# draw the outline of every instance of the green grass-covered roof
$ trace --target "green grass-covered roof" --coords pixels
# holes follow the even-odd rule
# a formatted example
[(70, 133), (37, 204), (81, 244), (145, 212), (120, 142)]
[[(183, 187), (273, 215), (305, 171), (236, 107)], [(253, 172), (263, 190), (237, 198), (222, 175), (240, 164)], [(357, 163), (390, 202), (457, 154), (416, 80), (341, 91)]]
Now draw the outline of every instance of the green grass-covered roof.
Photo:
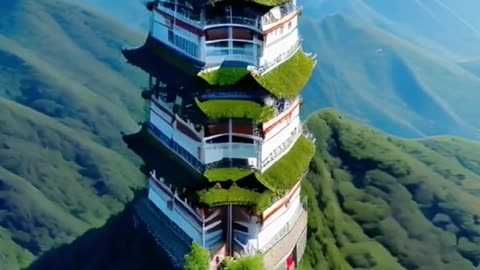
[(283, 192), (291, 188), (308, 168), (310, 162), (315, 152), (314, 144), (304, 136), (300, 136), (288, 153), (277, 161), (262, 174), (256, 174), (257, 179), (264, 185), (271, 190), (275, 192)]
[(199, 191), (197, 193), (199, 197), (199, 202), (209, 206), (210, 207), (219, 206), (229, 204), (241, 205), (246, 206), (251, 206), (256, 213), (260, 213), (269, 207), (273, 201), (276, 197), (274, 193), (268, 190), (261, 193), (236, 186), (237, 185), (233, 185), (227, 189), (212, 187), (212, 188)]
[(278, 97), (283, 97), (292, 99), (299, 95), (301, 91), (305, 86), (312, 74), (315, 64), (314, 60), (310, 59), (302, 50), (298, 50), (292, 57), (271, 71), (261, 76), (253, 76), (259, 84), (274, 95)]
[[(203, 78), (205, 82), (213, 86), (220, 87), (224, 86), (243, 87), (252, 87), (251, 82), (258, 85), (275, 96), (292, 99), (299, 95), (311, 76), (315, 65), (315, 61), (309, 58), (302, 50), (299, 50), (292, 55), (290, 59), (264, 74), (258, 75), (253, 72), (251, 74), (246, 68), (240, 67), (223, 67), (209, 71), (200, 72), (197, 76)], [(245, 82), (248, 86), (244, 86)]]
[(246, 100), (211, 100), (202, 102), (197, 99), (195, 99), (196, 104), (201, 111), (209, 118), (215, 119), (244, 118), (251, 119), (255, 122), (260, 123), (264, 123), (271, 119), (275, 116), (275, 109), (273, 108), (263, 107), (259, 104), (255, 102)]
[(209, 71), (199, 72), (198, 76), (206, 81), (208, 84), (218, 86), (228, 86), (236, 84), (239, 81), (250, 73), (246, 68), (242, 67), (222, 67)]
[[(314, 145), (305, 136), (300, 136), (288, 153), (281, 158), (262, 174), (255, 174), (256, 178), (267, 190), (260, 192), (240, 187), (234, 184), (228, 188), (221, 188), (220, 185), (202, 190), (197, 191), (199, 202), (207, 205), (211, 207), (228, 204), (232, 204), (250, 206), (254, 207), (255, 211), (259, 213), (266, 209), (278, 195), (282, 195), (293, 187), (298, 180), (307, 169), (315, 151)], [(231, 180), (236, 181), (243, 179), (252, 174), (252, 171), (227, 168), (225, 169), (213, 169), (206, 172), (204, 176), (211, 182), (222, 182)]]
[(235, 181), (246, 177), (252, 174), (253, 174), (253, 172), (249, 170), (240, 169), (236, 168), (217, 168), (215, 169), (209, 169), (204, 172), (204, 176), (211, 182), (221, 182), (230, 180)]

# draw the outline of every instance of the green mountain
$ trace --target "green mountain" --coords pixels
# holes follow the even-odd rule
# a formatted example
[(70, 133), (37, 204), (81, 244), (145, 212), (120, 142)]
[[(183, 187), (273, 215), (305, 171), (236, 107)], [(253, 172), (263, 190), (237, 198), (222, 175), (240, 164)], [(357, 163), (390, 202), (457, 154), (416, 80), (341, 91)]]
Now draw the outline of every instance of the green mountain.
[(140, 73), (125, 64), (120, 51), (122, 43), (140, 42), (143, 38), (125, 30), (120, 25), (89, 10), (54, 0), (28, 1), (2, 1), (0, 5), (0, 13), (9, 15), (0, 17), (0, 251), (0, 269), (18, 269), (30, 263), (35, 257), (56, 246), (71, 241), (90, 228), (101, 226), (114, 213), (121, 211), (125, 203), (133, 199), (134, 191), (144, 185), (143, 177), (138, 169), (140, 163), (126, 147), (122, 140), (121, 131), (132, 132), (138, 129), (137, 122), (144, 118), (143, 102), (139, 98)]
[(409, 0), (397, 1), (371, 0), (304, 0), (300, 2), (306, 7), (306, 15), (318, 18), (331, 14), (339, 13), (345, 16), (364, 21), (389, 33), (407, 40), (419, 46), (429, 48), (449, 57), (461, 60), (476, 58), (480, 56), (478, 49), (480, 45), (480, 20), (476, 11), (480, 8), (480, 3), (475, 0), (459, 0), (455, 1), (435, 0)]
[[(165, 264), (154, 255), (153, 245), (148, 237), (133, 231), (128, 209), (104, 225), (111, 216), (120, 213), (144, 184), (144, 178), (139, 169), (142, 162), (124, 145), (121, 132), (133, 133), (145, 115), (139, 89), (146, 79), (136, 69), (127, 65), (119, 52), (122, 44), (141, 44), (143, 38), (93, 11), (60, 0), (2, 1), (0, 12), (9, 15), (0, 17), (0, 219), (0, 269), (18, 269), (28, 266), (36, 257), (40, 257), (32, 269), (157, 269)], [(310, 208), (310, 230), (307, 255), (303, 263), (304, 269), (471, 269), (480, 262), (480, 225), (478, 203), (480, 172), (479, 145), (458, 139), (442, 138), (408, 141), (397, 139), (343, 118), (330, 110), (310, 116), (307, 124), (317, 137), (317, 153), (305, 186)], [(334, 106), (368, 123), (403, 136), (449, 133), (473, 137), (478, 128), (473, 107), (478, 101), (474, 94), (479, 79), (465, 67), (440, 58), (386, 34), (334, 15), (321, 22), (305, 19), (303, 28), (309, 33), (306, 46), (319, 54), (319, 65), (304, 100), (309, 113), (323, 106)]]
[(480, 87), (480, 78), (452, 60), (443, 57), (362, 23), (340, 15), (333, 15), (320, 21), (305, 17), (301, 26), (305, 41), (306, 51), (315, 52), (318, 56), (318, 64), (304, 94), (305, 100), (305, 116), (322, 107), (333, 107), (353, 117), (390, 133), (404, 137), (415, 137), (448, 134), (478, 139), (480, 124), (478, 120), (480, 116), (477, 106), (480, 102), (478, 91)]
[(438, 137), (415, 141), (395, 138), (348, 119), (334, 111), (326, 110), (308, 117), (307, 125), (316, 137), (317, 150), (305, 188), (309, 207), (309, 235), (306, 256), (301, 269), (341, 270), (346, 269), (424, 269), (447, 270), (456, 269), (469, 270), (480, 264), (480, 170), (480, 144), (451, 137)]

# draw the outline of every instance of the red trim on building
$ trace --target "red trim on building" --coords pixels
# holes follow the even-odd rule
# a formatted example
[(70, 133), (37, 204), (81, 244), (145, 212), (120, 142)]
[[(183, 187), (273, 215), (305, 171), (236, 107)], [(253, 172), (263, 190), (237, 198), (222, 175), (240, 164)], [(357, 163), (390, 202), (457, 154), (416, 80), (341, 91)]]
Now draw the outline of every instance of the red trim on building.
[(156, 7), (155, 12), (169, 20), (170, 20), (172, 24), (175, 20), (175, 25), (187, 31), (197, 35), (197, 36), (201, 36), (203, 34), (203, 30), (200, 28), (194, 26), (177, 18), (174, 20), (174, 17), (167, 13), (157, 8)]
[(159, 181), (154, 178), (150, 178), (153, 179), (153, 183), (158, 187), (164, 192), (166, 193), (166, 195), (171, 197), (173, 201), (172, 209), (173, 211), (173, 206), (178, 207), (179, 207), (183, 210), (182, 211), (181, 213), (185, 213), (191, 217), (196, 221), (198, 225), (202, 225), (201, 220), (200, 220), (187, 209), (185, 207), (180, 201), (172, 196), (171, 191), (166, 190), (161, 184), (156, 181)]
[(276, 122), (273, 124), (269, 126), (263, 130), (265, 136), (274, 128), (289, 118), (291, 118), (291, 116), (298, 106), (300, 106), (300, 102), (299, 102), (289, 110), (291, 111), (289, 112)]
[(198, 142), (202, 141), (201, 140), (201, 138), (186, 125), (183, 123), (177, 120), (176, 123), (177, 121), (176, 129), (185, 135), (194, 140)]
[(284, 25), (292, 20), (300, 14), (300, 11), (298, 11), (291, 15), (291, 17), (269, 29), (261, 33), (264, 35), (267, 35), (284, 26)]
[(278, 211), (285, 206), (288, 207), (289, 204), (292, 197), (301, 186), (300, 183), (297, 183), (297, 185), (291, 192), (290, 197), (289, 195), (287, 199), (284, 199), (282, 203), (269, 213), (263, 217), (262, 222), (263, 223), (264, 223)]

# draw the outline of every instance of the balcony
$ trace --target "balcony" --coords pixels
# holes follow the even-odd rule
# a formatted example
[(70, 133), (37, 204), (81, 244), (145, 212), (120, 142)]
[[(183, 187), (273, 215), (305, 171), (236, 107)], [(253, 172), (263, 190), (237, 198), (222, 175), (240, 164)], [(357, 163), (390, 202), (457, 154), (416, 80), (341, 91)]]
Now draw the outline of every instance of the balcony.
[(265, 31), (275, 26), (287, 17), (295, 13), (300, 13), (303, 9), (303, 7), (299, 7), (294, 4), (295, 3), (290, 2), (277, 7), (276, 7), (271, 10), (266, 14), (262, 16), (261, 21), (261, 31)]

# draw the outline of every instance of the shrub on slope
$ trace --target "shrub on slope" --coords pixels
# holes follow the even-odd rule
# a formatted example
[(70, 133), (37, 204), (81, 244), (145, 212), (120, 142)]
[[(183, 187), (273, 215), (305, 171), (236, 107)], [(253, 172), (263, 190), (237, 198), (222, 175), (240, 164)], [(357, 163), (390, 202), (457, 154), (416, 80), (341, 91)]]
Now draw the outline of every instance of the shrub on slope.
[(302, 263), (303, 269), (473, 269), (480, 263), (480, 224), (476, 218), (480, 215), (478, 194), (480, 179), (477, 168), (480, 145), (457, 139), (439, 138), (417, 141), (400, 140), (348, 120), (330, 110), (310, 116), (307, 122), (310, 130), (317, 136), (317, 153), (312, 164), (312, 169), (304, 189), (309, 198), (309, 239), (306, 255)]

